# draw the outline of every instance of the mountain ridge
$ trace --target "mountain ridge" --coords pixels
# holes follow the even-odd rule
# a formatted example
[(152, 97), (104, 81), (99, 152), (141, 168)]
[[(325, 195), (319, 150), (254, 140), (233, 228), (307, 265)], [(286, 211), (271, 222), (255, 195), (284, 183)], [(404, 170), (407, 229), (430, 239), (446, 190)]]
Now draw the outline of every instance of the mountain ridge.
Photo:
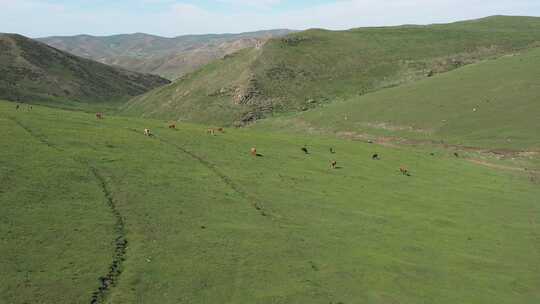
[(145, 73), (150, 73), (171, 79), (175, 79), (200, 67), (214, 60), (248, 47), (252, 47), (272, 37), (280, 37), (295, 31), (286, 29), (271, 30), (230, 34), (184, 35), (173, 37), (163, 37), (144, 33), (124, 34), (105, 36), (80, 35), (72, 36), (55, 36), (39, 38), (37, 40), (70, 53), (107, 64), (121, 67), (130, 70)]
[(169, 83), (169, 81), (158, 76), (133, 72), (109, 66), (67, 53), (21, 35), (0, 33), (0, 98), (16, 101), (31, 102), (46, 102), (51, 104), (79, 102), (85, 103), (112, 102), (123, 100), (143, 93), (153, 88)]

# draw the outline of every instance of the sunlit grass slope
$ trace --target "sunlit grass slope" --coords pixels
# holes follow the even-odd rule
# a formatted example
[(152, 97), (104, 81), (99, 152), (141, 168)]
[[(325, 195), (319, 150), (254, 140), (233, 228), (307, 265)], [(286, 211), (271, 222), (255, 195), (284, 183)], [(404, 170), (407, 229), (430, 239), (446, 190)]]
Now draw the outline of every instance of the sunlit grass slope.
[(295, 129), (299, 130), (316, 129), (322, 132), (382, 135), (396, 135), (411, 139), (443, 141), (455, 144), (492, 148), (507, 148), (519, 150), (540, 150), (540, 83), (540, 49), (535, 49), (521, 54), (484, 62), (421, 81), (395, 88), (387, 89), (343, 102), (322, 107), (297, 115), (289, 115), (261, 123), (260, 128), (282, 128), (288, 131)]
[[(91, 294), (100, 286), (99, 277), (106, 275), (115, 251), (115, 240), (120, 232), (128, 242), (117, 284), (107, 289), (105, 303), (486, 303), (537, 303), (540, 299), (540, 252), (538, 248), (540, 205), (540, 188), (521, 173), (500, 171), (477, 166), (441, 152), (433, 156), (424, 150), (393, 149), (323, 137), (306, 137), (241, 129), (210, 137), (203, 126), (180, 124), (177, 131), (168, 129), (166, 122), (110, 116), (99, 122), (92, 115), (36, 107), (31, 111), (16, 111), (13, 103), (1, 102), (0, 123), (4, 131), (0, 160), (3, 181), (0, 185), (1, 221), (0, 298), (10, 303), (36, 302), (51, 303), (89, 302)], [(408, 166), (413, 176), (407, 177), (399, 173), (399, 166)], [(124, 230), (115, 229), (115, 216), (123, 218)], [(248, 150), (255, 145), (262, 157), (251, 157)], [(155, 136), (144, 137), (141, 129), (150, 128)], [(337, 160), (339, 169), (330, 169), (329, 160)], [(375, 151), (383, 158), (379, 161), (370, 160)], [(118, 213), (112, 213), (108, 201), (110, 197)], [(307, 156), (299, 149), (305, 144), (310, 152)]]
[(317, 106), (351, 98), (381, 89), (407, 83), (452, 70), (473, 63), (522, 50), (538, 44), (540, 40), (540, 18), (495, 16), (478, 20), (441, 25), (362, 28), (345, 31), (331, 31), (314, 29), (289, 35), (283, 38), (271, 40), (258, 50), (244, 51), (231, 58), (218, 61), (170, 85), (133, 99), (124, 111), (130, 115), (218, 124), (245, 124), (273, 114), (303, 111)]

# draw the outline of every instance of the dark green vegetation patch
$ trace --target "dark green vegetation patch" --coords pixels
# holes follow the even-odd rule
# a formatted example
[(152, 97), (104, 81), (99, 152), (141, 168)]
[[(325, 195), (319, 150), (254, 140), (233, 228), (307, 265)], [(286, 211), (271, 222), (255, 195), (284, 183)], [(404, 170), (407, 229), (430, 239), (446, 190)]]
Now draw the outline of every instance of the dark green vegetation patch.
[(22, 36), (13, 34), (0, 34), (0, 98), (16, 101), (38, 103), (61, 106), (71, 105), (77, 108), (77, 104), (86, 103), (91, 104), (120, 102), (168, 83), (168, 80), (152, 75), (141, 74), (112, 67), (60, 51), (44, 44)]

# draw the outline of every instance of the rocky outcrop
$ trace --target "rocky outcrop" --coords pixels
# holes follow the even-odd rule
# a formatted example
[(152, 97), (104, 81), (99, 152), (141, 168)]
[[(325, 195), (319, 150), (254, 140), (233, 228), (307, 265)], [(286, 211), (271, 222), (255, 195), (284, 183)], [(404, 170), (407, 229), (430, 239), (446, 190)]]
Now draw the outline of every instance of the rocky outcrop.
[(249, 79), (245, 87), (236, 87), (233, 94), (232, 99), (233, 97), (233, 103), (237, 105), (251, 105), (255, 104), (255, 99), (262, 95), (260, 89), (258, 88), (258, 84), (256, 79), (253, 74)]

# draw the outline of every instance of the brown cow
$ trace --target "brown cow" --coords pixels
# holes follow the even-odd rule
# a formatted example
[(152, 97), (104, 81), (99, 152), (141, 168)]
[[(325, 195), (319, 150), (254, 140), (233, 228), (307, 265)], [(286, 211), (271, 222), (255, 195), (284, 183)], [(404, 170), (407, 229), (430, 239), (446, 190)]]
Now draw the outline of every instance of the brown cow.
[(170, 129), (176, 129), (176, 124), (171, 124), (167, 127)]
[(103, 119), (103, 113), (99, 112), (97, 113), (96, 114), (96, 118), (99, 119)]
[(332, 160), (331, 163), (331, 167), (332, 169), (336, 169), (337, 165), (337, 161), (336, 160)]
[(410, 176), (410, 172), (409, 171), (406, 167), (402, 166), (400, 167), (400, 171), (403, 175)]

